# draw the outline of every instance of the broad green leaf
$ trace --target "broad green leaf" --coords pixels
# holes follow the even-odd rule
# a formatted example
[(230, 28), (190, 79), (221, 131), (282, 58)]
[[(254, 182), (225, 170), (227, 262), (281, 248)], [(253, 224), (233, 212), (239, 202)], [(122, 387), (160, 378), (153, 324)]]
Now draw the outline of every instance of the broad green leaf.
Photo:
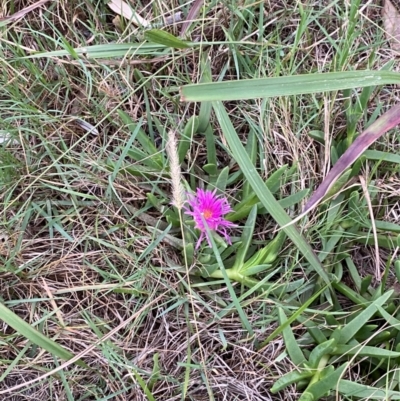
[(261, 264), (259, 265), (253, 265), (248, 268), (244, 269), (240, 271), (240, 274), (244, 276), (249, 276), (253, 275), (258, 274), (271, 268), (273, 266), (270, 264)]
[(362, 279), (360, 293), (362, 295), (366, 294), (370, 285), (372, 281), (372, 275), (367, 275)]
[(400, 281), (400, 260), (396, 260), (394, 266), (395, 264), (395, 274), (398, 281)]
[[(226, 217), (229, 221), (236, 221), (241, 219), (247, 216), (254, 205), (259, 204), (260, 202), (257, 196), (253, 191), (247, 190), (248, 195), (243, 198), (241, 202), (235, 205), (233, 209), (234, 211), (228, 214)], [(284, 165), (277, 170), (269, 176), (265, 183), (267, 187), (272, 193), (276, 193), (279, 189), (281, 185), (281, 178), (287, 169), (287, 165)], [(247, 187), (251, 186), (247, 180), (245, 182)], [(281, 200), (277, 202), (284, 202), (286, 198)]]
[(217, 174), (218, 170), (217, 165), (213, 163), (209, 163), (205, 165), (204, 164), (203, 169), (204, 171), (211, 176), (215, 176)]
[[(254, 130), (252, 128), (247, 136), (246, 150), (252, 163), (256, 165), (258, 150), (258, 146), (257, 137)], [(249, 197), (249, 196), (252, 192), (250, 184), (246, 180), (243, 185), (241, 196), (242, 196), (242, 199), (245, 199)], [(208, 102), (201, 102), (202, 105)]]
[(345, 261), (347, 265), (350, 275), (358, 291), (362, 290), (361, 289), (361, 286), (362, 280), (358, 272), (357, 268), (351, 258), (346, 258)]
[(341, 282), (335, 282), (331, 284), (335, 289), (344, 295), (350, 300), (356, 304), (361, 306), (362, 307), (366, 307), (367, 304), (368, 306), (368, 300), (361, 295), (357, 293), (353, 290)]
[(287, 165), (285, 164), (271, 174), (265, 182), (266, 187), (272, 192), (270, 193), (276, 193), (280, 188), (282, 184), (282, 178), (283, 174), (287, 171)]
[(354, 71), (308, 74), (257, 79), (240, 80), (187, 85), (180, 88), (181, 100), (186, 102), (217, 101), (226, 101), (296, 95), (301, 94), (319, 93), (331, 91), (372, 86), (390, 84), (400, 84), (400, 73), (385, 71), (375, 71), (363, 70), (361, 71)]
[(279, 200), (278, 202), (281, 206), (283, 208), (289, 208), (301, 202), (308, 194), (310, 190), (308, 189), (303, 189), (286, 197)]
[[(387, 232), (388, 231), (394, 233), (400, 233), (400, 225), (395, 223), (377, 220), (374, 220), (375, 225), (377, 229), (383, 231)], [(366, 220), (365, 224), (360, 224), (364, 227), (369, 229), (373, 226), (371, 220)]]
[(160, 44), (167, 47), (182, 49), (191, 47), (190, 43), (184, 41), (165, 31), (157, 29), (152, 29), (145, 32), (145, 38), (151, 42)]
[(218, 162), (216, 153), (215, 138), (213, 130), (210, 124), (209, 124), (205, 132), (206, 142), (207, 156), (207, 160), (208, 164), (212, 164), (216, 166), (218, 165)]
[[(2, 320), (11, 327), (23, 336), (35, 344), (54, 355), (66, 361), (74, 357), (75, 355), (65, 349), (54, 341), (48, 338), (44, 335), (38, 331), (2, 304), (0, 302), (0, 319)], [(87, 365), (79, 360), (75, 363), (83, 367), (87, 367)]]
[(222, 103), (218, 102), (214, 102), (213, 107), (225, 138), (228, 143), (234, 158), (237, 162), (242, 170), (244, 175), (249, 182), (258, 198), (271, 215), (283, 229), (287, 235), (308, 261), (312, 267), (326, 284), (330, 287), (330, 279), (312, 249), (298, 229), (291, 223), (293, 222), (276, 200), (266, 186), (252, 163), (237, 134)]
[(376, 331), (379, 326), (375, 324), (366, 324), (357, 332), (354, 338), (356, 341), (360, 343), (369, 340), (374, 337), (375, 339), (376, 335)]

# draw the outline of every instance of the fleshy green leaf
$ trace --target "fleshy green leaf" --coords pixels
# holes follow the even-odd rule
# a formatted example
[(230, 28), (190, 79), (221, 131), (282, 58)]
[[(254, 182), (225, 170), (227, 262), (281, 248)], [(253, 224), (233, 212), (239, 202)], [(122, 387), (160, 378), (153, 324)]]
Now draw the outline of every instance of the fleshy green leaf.
[(400, 400), (400, 392), (387, 389), (382, 389), (365, 385), (350, 381), (346, 380), (340, 380), (338, 388), (339, 393), (344, 394), (347, 398), (352, 397), (356, 397), (360, 399), (369, 400), (380, 400), (378, 401), (387, 400)]
[(364, 310), (349, 323), (340, 330), (339, 332), (337, 328), (331, 336), (337, 339), (338, 344), (345, 344), (351, 340), (355, 335), (368, 321), (377, 311), (377, 306), (381, 306), (393, 295), (393, 290), (386, 293), (380, 297)]
[[(290, 324), (288, 324), (283, 330), (282, 332), (285, 344), (286, 350), (290, 357), (292, 362), (297, 366), (301, 366), (303, 362), (306, 361), (305, 357), (298, 344), (291, 329)], [(279, 322), (281, 325), (287, 322), (287, 317), (281, 307), (278, 310)]]

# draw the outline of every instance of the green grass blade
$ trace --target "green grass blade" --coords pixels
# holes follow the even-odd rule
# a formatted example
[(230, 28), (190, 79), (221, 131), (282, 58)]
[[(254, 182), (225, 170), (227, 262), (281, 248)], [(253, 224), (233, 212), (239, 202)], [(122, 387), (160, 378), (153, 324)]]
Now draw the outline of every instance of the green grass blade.
[(290, 224), (292, 220), (290, 218), (271, 193), (260, 176), (257, 172), (255, 167), (252, 163), (235, 130), (223, 105), (221, 102), (213, 102), (213, 107), (222, 130), (232, 152), (234, 158), (237, 162), (242, 170), (244, 175), (263, 205), (275, 220), (283, 229), (288, 236), (325, 283), (330, 287), (330, 281), (328, 276), (320, 262), (310, 246), (296, 227)]
[(131, 371), (132, 371), (134, 375), (136, 380), (143, 391), (149, 401), (156, 401), (154, 397), (145, 382), (137, 371), (136, 371), (133, 367)]
[[(19, 333), (25, 337), (33, 343), (44, 349), (54, 355), (64, 360), (68, 360), (74, 357), (75, 355), (71, 353), (52, 340), (48, 338), (44, 335), (35, 329), (1, 303), (0, 304), (0, 319), (6, 323)], [(77, 361), (76, 363), (83, 367), (87, 366), (81, 361)]]
[(181, 100), (187, 102), (218, 101), (226, 101), (250, 99), (317, 93), (363, 87), (390, 84), (400, 84), (400, 73), (385, 71), (373, 71), (363, 70), (357, 71), (307, 74), (256, 79), (229, 81), (186, 85), (180, 88)]
[(232, 268), (240, 271), (243, 266), (244, 262), (253, 238), (255, 226), (257, 215), (257, 206), (253, 206), (253, 207), (249, 215), (244, 228), (242, 234), (241, 238), (242, 244), (237, 253), (236, 256), (235, 262)]
[(90, 58), (101, 58), (124, 57), (130, 55), (154, 55), (152, 56), (160, 55), (163, 50), (168, 49), (165, 46), (153, 43), (125, 43), (121, 44), (103, 44), (71, 49), (72, 50), (59, 50), (47, 52), (41, 52), (32, 54), (24, 58), (56, 57), (60, 57), (70, 55), (72, 51), (79, 56), (85, 55)]

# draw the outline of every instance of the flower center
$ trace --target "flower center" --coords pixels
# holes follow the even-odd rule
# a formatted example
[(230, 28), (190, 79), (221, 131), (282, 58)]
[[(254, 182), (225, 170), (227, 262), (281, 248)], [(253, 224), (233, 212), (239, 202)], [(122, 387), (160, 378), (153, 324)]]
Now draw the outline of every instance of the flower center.
[(213, 214), (211, 210), (207, 209), (205, 209), (203, 213), (203, 215), (206, 220), (212, 217)]

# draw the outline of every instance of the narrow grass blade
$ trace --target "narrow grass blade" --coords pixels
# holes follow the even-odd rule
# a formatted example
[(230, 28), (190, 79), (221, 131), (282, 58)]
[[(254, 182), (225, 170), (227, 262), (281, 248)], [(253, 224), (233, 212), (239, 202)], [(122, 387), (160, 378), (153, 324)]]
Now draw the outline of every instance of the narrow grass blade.
[(192, 116), (187, 122), (184, 129), (179, 141), (178, 150), (179, 163), (183, 162), (186, 156), (191, 144), (193, 140), (193, 135), (197, 132), (199, 124), (199, 120), (197, 116)]
[(243, 265), (251, 243), (252, 242), (255, 226), (257, 215), (257, 206), (253, 206), (253, 207), (249, 215), (244, 228), (242, 234), (241, 238), (242, 244), (237, 253), (234, 265), (233, 265), (232, 269), (239, 271), (242, 269)]
[(156, 401), (154, 397), (145, 382), (137, 371), (133, 368), (131, 368), (131, 370), (133, 373), (137, 382), (142, 389), (146, 396), (149, 401)]
[(375, 71), (363, 70), (361, 71), (355, 71), (323, 73), (308, 74), (256, 79), (229, 81), (186, 85), (180, 88), (181, 101), (188, 102), (213, 101), (225, 101), (249, 99), (317, 93), (362, 87), (390, 84), (400, 84), (400, 73), (385, 71)]
[(227, 288), (232, 300), (232, 302), (238, 314), (243, 326), (248, 332), (250, 336), (254, 336), (254, 331), (248, 319), (246, 314), (243, 309), (232, 285), (225, 268), (216, 244), (214, 239), (204, 219), (203, 220), (209, 237), (212, 244), (212, 248), (220, 270), (221, 271), (221, 275), (225, 282)]
[(328, 276), (320, 262), (310, 246), (295, 225), (290, 224), (292, 221), (285, 211), (280, 205), (268, 189), (252, 163), (235, 130), (223, 105), (221, 102), (213, 102), (213, 107), (222, 130), (232, 152), (234, 158), (237, 162), (242, 170), (244, 175), (263, 205), (275, 220), (283, 229), (288, 236), (325, 283), (330, 287), (330, 281)]
[[(121, 44), (112, 44), (96, 45), (72, 49), (75, 54), (80, 56), (85, 55), (90, 58), (108, 58), (129, 56), (134, 54), (135, 56), (144, 55), (153, 55), (151, 56), (161, 55), (163, 50), (167, 49), (167, 47), (156, 43), (125, 43)], [(35, 53), (23, 58), (59, 57), (71, 55), (71, 50), (55, 50), (57, 51)]]
[(400, 103), (390, 109), (366, 129), (363, 133), (359, 135), (353, 143), (339, 159), (335, 164), (321, 184), (308, 201), (302, 213), (302, 214), (306, 213), (316, 207), (343, 172), (355, 162), (367, 148), (389, 130), (393, 128), (400, 123)]
[(328, 340), (322, 331), (318, 326), (319, 325), (308, 318), (301, 316), (297, 316), (297, 321), (304, 325), (311, 336), (312, 336), (317, 343), (317, 344), (321, 344), (326, 341)]
[[(58, 344), (41, 333), (34, 328), (10, 310), (7, 307), (0, 303), (0, 319), (29, 340), (33, 343), (44, 349), (54, 355), (66, 361), (74, 357), (75, 355), (71, 353)], [(83, 367), (87, 367), (88, 366), (79, 360), (75, 363)]]

